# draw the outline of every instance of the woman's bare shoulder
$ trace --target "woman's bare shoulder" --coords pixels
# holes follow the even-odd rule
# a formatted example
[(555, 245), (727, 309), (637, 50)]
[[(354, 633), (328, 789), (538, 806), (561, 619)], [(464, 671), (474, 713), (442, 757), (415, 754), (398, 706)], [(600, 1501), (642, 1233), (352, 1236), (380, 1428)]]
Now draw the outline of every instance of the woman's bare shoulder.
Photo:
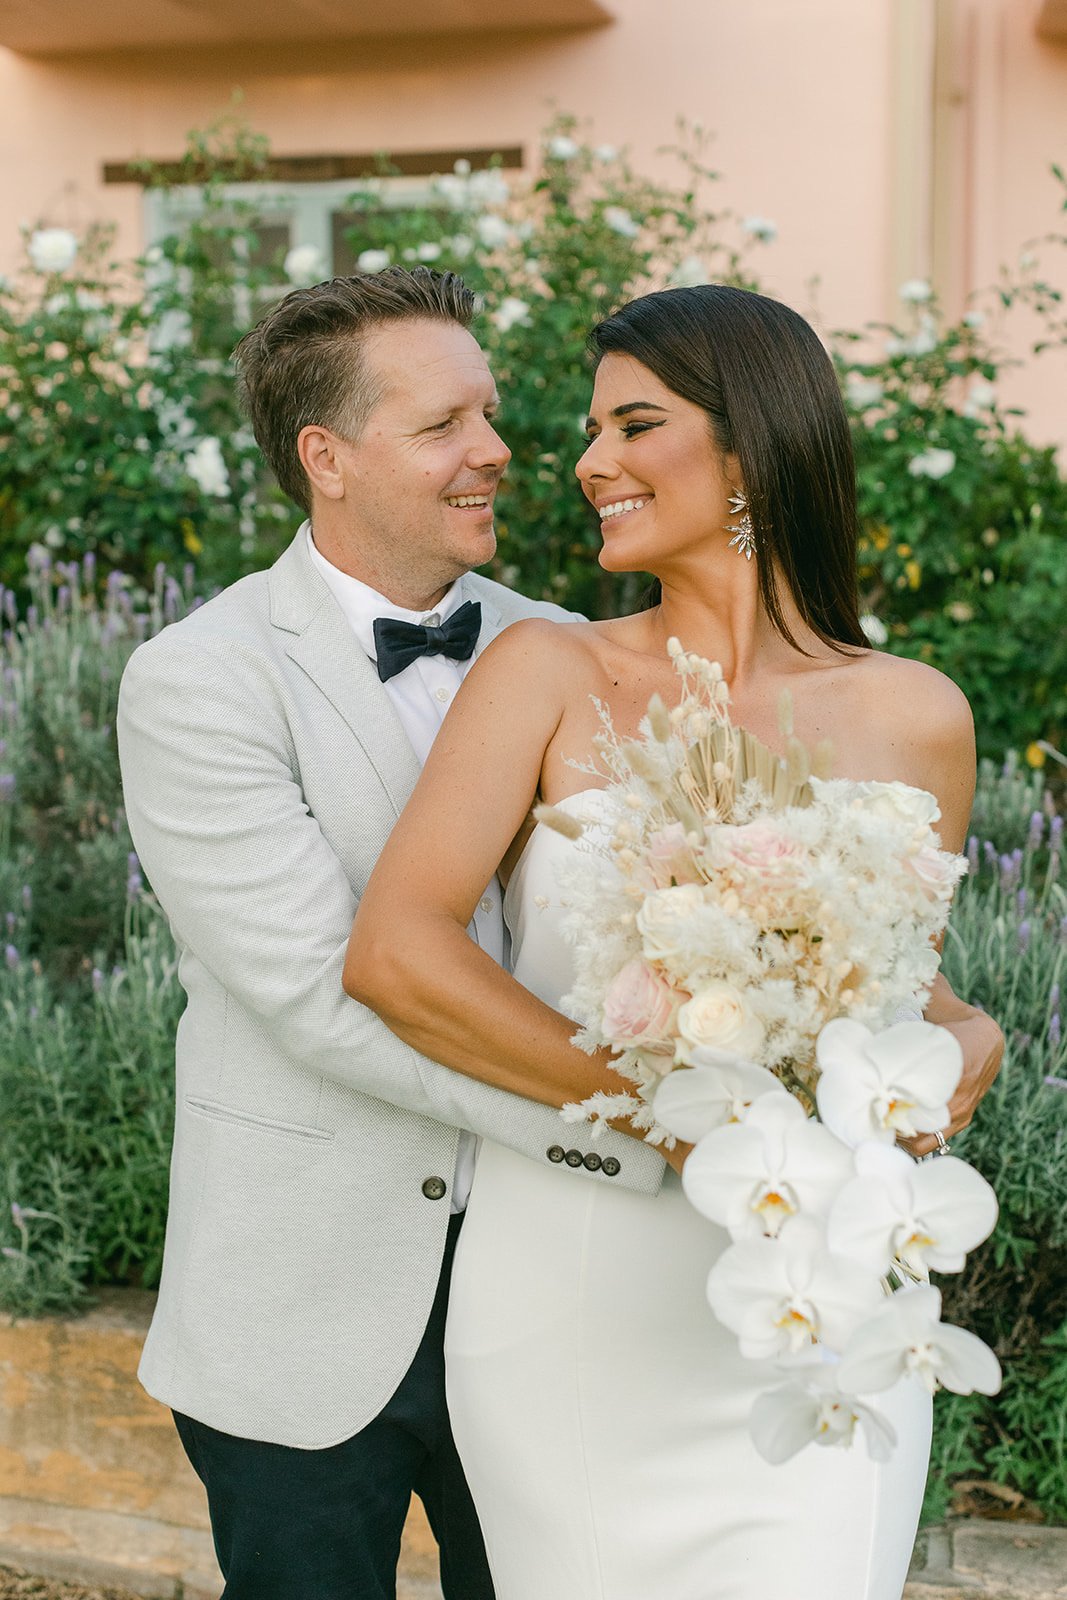
[(530, 670), (566, 676), (581, 668), (591, 669), (596, 661), (597, 641), (593, 625), (583, 621), (565, 622), (536, 617), (518, 620), (505, 627), (480, 655), (478, 664), (481, 671), (507, 672)]
[(872, 711), (876, 711), (895, 728), (924, 743), (953, 744), (960, 740), (973, 742), (973, 720), (967, 696), (951, 678), (926, 662), (877, 651), (867, 651), (862, 658), (863, 698)]

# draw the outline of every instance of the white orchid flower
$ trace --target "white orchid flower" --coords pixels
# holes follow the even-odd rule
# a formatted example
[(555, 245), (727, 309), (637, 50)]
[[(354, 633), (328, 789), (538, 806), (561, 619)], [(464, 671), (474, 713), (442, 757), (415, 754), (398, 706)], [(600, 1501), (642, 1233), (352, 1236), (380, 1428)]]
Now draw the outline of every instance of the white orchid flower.
[(740, 1057), (704, 1048), (692, 1051), (693, 1066), (672, 1071), (663, 1079), (656, 1092), (654, 1106), (656, 1120), (673, 1135), (687, 1142), (695, 1143), (716, 1128), (743, 1120), (755, 1100), (769, 1093), (786, 1094), (785, 1090), (771, 1072)]
[(750, 1412), (749, 1431), (758, 1452), (771, 1464), (782, 1464), (812, 1442), (824, 1447), (852, 1447), (858, 1426), (863, 1435), (870, 1458), (877, 1461), (889, 1461), (897, 1436), (890, 1422), (874, 1407), (840, 1390), (836, 1366), (822, 1364), (757, 1397)]
[(729, 1123), (702, 1136), (683, 1168), (683, 1187), (691, 1203), (699, 1212), (728, 1229), (734, 1240), (777, 1234), (785, 1222), (802, 1212), (825, 1216), (841, 1185), (853, 1175), (852, 1153), (826, 1128), (807, 1118), (800, 1103), (784, 1090), (778, 1094), (763, 1094), (750, 1108), (743, 1122)]
[(817, 1339), (835, 1350), (842, 1350), (857, 1328), (873, 1315), (885, 1297), (879, 1280), (851, 1261), (831, 1255), (826, 1246), (824, 1225), (810, 1217), (795, 1217), (782, 1228), (778, 1238), (751, 1238), (729, 1246), (710, 1271), (706, 1297), (719, 1320), (738, 1336), (741, 1354), (750, 1359), (765, 1359), (803, 1351)]
[(816, 1048), (820, 1076), (816, 1093), (820, 1119), (837, 1137), (853, 1148), (870, 1138), (892, 1143), (898, 1135), (909, 1137), (942, 1129), (951, 1120), (948, 1103), (958, 1084), (963, 1064), (962, 1050), (951, 1032), (924, 1021), (905, 1021), (876, 1034), (863, 1025), (841, 1017), (830, 1022), (820, 1031)]
[(903, 1150), (870, 1140), (855, 1151), (856, 1178), (844, 1186), (831, 1207), (827, 1223), (828, 1244), (833, 1251), (861, 1262), (870, 1270), (884, 1275), (895, 1257), (912, 1273), (926, 1280), (930, 1271), (960, 1272), (967, 1253), (989, 1236), (999, 1215), (996, 1196), (988, 1182), (969, 1164), (952, 1156), (917, 1164)]
[(974, 1333), (940, 1321), (941, 1295), (932, 1285), (921, 1285), (893, 1294), (870, 1320), (855, 1331), (843, 1353), (838, 1370), (838, 1381), (845, 1390), (872, 1393), (888, 1389), (904, 1375), (913, 1374), (932, 1395), (940, 1385), (958, 1394), (981, 1393), (996, 1394), (1001, 1384), (1001, 1370), (995, 1354)]

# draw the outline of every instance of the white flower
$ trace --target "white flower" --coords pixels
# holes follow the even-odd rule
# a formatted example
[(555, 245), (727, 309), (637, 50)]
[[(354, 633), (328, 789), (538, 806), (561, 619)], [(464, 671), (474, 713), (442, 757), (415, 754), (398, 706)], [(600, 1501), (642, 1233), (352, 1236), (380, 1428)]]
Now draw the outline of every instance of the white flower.
[(764, 1027), (746, 1005), (743, 995), (734, 985), (720, 981), (713, 981), (700, 987), (678, 1012), (677, 1027), (681, 1038), (692, 1047), (710, 1047), (746, 1057), (757, 1052), (764, 1038)]
[(604, 163), (608, 163), (614, 161), (617, 157), (618, 153), (616, 147), (610, 144), (602, 144), (595, 147), (594, 154), (596, 159)]
[(869, 1138), (892, 1144), (898, 1134), (908, 1137), (941, 1129), (950, 1121), (948, 1101), (958, 1085), (963, 1063), (961, 1048), (951, 1032), (924, 1021), (901, 1022), (876, 1035), (860, 1023), (840, 1017), (826, 1024), (819, 1035), (815, 1052), (821, 1072), (816, 1092), (819, 1114), (828, 1129), (853, 1149)]
[(997, 391), (994, 385), (984, 380), (977, 380), (971, 386), (964, 409), (964, 413), (969, 416), (974, 416), (983, 411), (991, 409), (995, 405), (997, 398)]
[(579, 145), (571, 138), (565, 135), (556, 135), (549, 139), (546, 148), (547, 154), (551, 159), (564, 162), (573, 159), (579, 152)]
[(933, 292), (930, 283), (923, 279), (910, 279), (901, 285), (898, 292), (901, 300), (908, 303), (921, 304), (929, 301), (932, 297)]
[(668, 1132), (685, 1141), (694, 1143), (716, 1128), (743, 1120), (754, 1101), (769, 1093), (782, 1093), (782, 1087), (772, 1073), (741, 1058), (710, 1051), (694, 1050), (692, 1067), (676, 1069), (666, 1076), (657, 1089), (654, 1104), (656, 1119)]
[(671, 285), (677, 287), (689, 287), (703, 285), (710, 281), (703, 261), (697, 255), (690, 255), (682, 260), (674, 269), (670, 277)]
[(978, 330), (984, 326), (986, 319), (985, 313), (978, 310), (974, 310), (965, 313), (962, 320), (967, 327), (973, 330)]
[(616, 205), (609, 205), (604, 208), (603, 219), (607, 227), (620, 236), (628, 238), (637, 238), (641, 228), (627, 209)]
[(442, 247), (438, 242), (428, 241), (419, 244), (416, 249), (416, 257), (421, 262), (432, 262), (438, 259), (442, 252)]
[(939, 481), (954, 469), (956, 462), (956, 454), (950, 449), (931, 448), (911, 458), (907, 469), (910, 475), (917, 478), (924, 477)]
[(749, 216), (744, 218), (741, 225), (744, 231), (752, 237), (762, 242), (769, 243), (774, 241), (778, 234), (778, 228), (776, 223), (768, 219), (757, 216)]
[(202, 493), (221, 498), (230, 496), (230, 484), (219, 440), (211, 435), (200, 440), (193, 451), (184, 457), (183, 465), (187, 474), (196, 482)]
[(826, 1225), (829, 1248), (863, 1263), (870, 1270), (884, 1275), (896, 1257), (916, 1276), (927, 1278), (929, 1271), (954, 1272), (962, 1270), (966, 1254), (990, 1235), (998, 1215), (996, 1196), (987, 1181), (969, 1164), (952, 1156), (918, 1164), (899, 1148), (873, 1141), (862, 1144), (855, 1152), (856, 1177), (844, 1186), (832, 1205)]
[(798, 1100), (783, 1089), (779, 1094), (762, 1094), (751, 1106), (743, 1122), (728, 1123), (701, 1138), (683, 1167), (683, 1188), (695, 1209), (727, 1229), (735, 1240), (765, 1233), (775, 1235), (801, 1212), (825, 1216), (842, 1184), (854, 1174), (851, 1152), (827, 1128), (807, 1118)]
[(453, 165), (453, 172), (457, 175), (465, 178), (470, 176), (472, 168), (469, 160), (465, 158), (458, 158)]
[(866, 409), (877, 404), (882, 400), (884, 392), (882, 383), (875, 379), (868, 378), (856, 372), (850, 372), (847, 377), (846, 384), (848, 398), (857, 409)]
[(511, 229), (504, 219), (493, 213), (485, 213), (476, 219), (474, 226), (481, 243), (488, 249), (496, 249), (506, 244), (511, 236)]
[(895, 780), (887, 782), (869, 780), (851, 784), (856, 802), (866, 811), (889, 822), (903, 822), (915, 829), (928, 828), (941, 817), (941, 813), (936, 798), (926, 790)]
[(27, 248), (32, 264), (38, 272), (56, 274), (63, 272), (71, 266), (77, 253), (78, 243), (75, 234), (66, 228), (48, 228), (35, 231), (29, 239)]
[(838, 1380), (844, 1389), (867, 1393), (885, 1391), (906, 1374), (915, 1375), (932, 1394), (939, 1385), (959, 1394), (980, 1393), (995, 1394), (1000, 1387), (1001, 1371), (996, 1356), (982, 1341), (968, 1331), (940, 1321), (941, 1295), (935, 1287), (923, 1285), (893, 1294), (874, 1317), (856, 1330), (844, 1351), (838, 1371)]
[(363, 273), (370, 274), (380, 272), (389, 266), (391, 261), (390, 252), (386, 249), (369, 248), (361, 252), (357, 259), (358, 270)]
[(511, 197), (508, 182), (497, 168), (486, 168), (474, 173), (469, 182), (469, 196), (472, 204), (485, 207), (505, 205)]
[(875, 1461), (888, 1461), (897, 1438), (894, 1428), (878, 1410), (839, 1389), (835, 1367), (827, 1363), (758, 1396), (750, 1413), (749, 1430), (757, 1451), (769, 1462), (776, 1465), (790, 1459), (812, 1441), (821, 1446), (851, 1448), (858, 1424), (864, 1436), (869, 1456)]
[(499, 330), (505, 333), (518, 324), (529, 325), (529, 305), (526, 301), (509, 295), (503, 299), (499, 305), (490, 315), (490, 319)]
[(286, 253), (284, 264), (284, 272), (291, 282), (302, 284), (310, 284), (320, 281), (324, 274), (324, 265), (320, 252), (316, 246), (311, 244), (296, 245)]
[(874, 614), (867, 612), (860, 616), (860, 626), (869, 643), (875, 647), (882, 647), (887, 643), (889, 635), (886, 625)]
[(456, 260), (461, 261), (469, 257), (473, 249), (473, 242), (469, 236), (464, 234), (456, 234), (447, 242), (450, 253)]
[[(777, 1238), (755, 1238), (732, 1244), (713, 1265), (707, 1283), (707, 1298), (718, 1320), (738, 1335), (741, 1354), (748, 1359), (766, 1359), (805, 1351), (815, 1339), (835, 1350), (843, 1349), (857, 1329), (875, 1313), (885, 1297), (878, 1279), (850, 1261), (832, 1256), (826, 1248), (823, 1224), (813, 1218), (797, 1217), (788, 1223)], [(850, 1384), (849, 1388), (863, 1390), (870, 1386)], [(722, 1131), (743, 1132), (743, 1127)]]
[(149, 247), (145, 252), (144, 259), (146, 263), (153, 266), (161, 263), (164, 258), (164, 253), (161, 247), (157, 244)]

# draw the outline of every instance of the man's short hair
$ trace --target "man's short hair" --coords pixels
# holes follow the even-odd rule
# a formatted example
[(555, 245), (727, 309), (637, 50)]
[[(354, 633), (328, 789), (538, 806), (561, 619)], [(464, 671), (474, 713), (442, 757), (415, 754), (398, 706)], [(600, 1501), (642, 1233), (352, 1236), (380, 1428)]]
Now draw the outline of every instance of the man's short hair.
[(455, 272), (440, 273), (423, 265), (407, 270), (393, 265), (377, 273), (341, 277), (290, 292), (241, 340), (234, 351), (240, 400), (261, 450), (283, 490), (309, 514), (311, 507), (310, 486), (297, 451), (298, 434), (306, 426), (321, 426), (345, 439), (356, 440), (382, 394), (363, 358), (364, 337), (373, 329), (392, 322), (417, 319), (447, 320), (469, 329), (475, 309), (474, 295)]

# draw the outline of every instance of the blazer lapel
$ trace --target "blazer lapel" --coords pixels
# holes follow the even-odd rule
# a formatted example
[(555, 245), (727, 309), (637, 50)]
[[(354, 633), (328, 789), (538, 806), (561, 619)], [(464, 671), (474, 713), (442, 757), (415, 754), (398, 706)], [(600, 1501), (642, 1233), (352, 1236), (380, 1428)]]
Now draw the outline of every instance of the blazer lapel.
[(374, 666), (358, 644), (339, 606), (313, 566), (306, 547), (306, 523), (268, 574), (271, 623), (291, 636), (285, 646), (286, 652), (338, 711), (363, 749), (399, 814), (419, 777), (420, 765), (391, 701), (379, 679)]

